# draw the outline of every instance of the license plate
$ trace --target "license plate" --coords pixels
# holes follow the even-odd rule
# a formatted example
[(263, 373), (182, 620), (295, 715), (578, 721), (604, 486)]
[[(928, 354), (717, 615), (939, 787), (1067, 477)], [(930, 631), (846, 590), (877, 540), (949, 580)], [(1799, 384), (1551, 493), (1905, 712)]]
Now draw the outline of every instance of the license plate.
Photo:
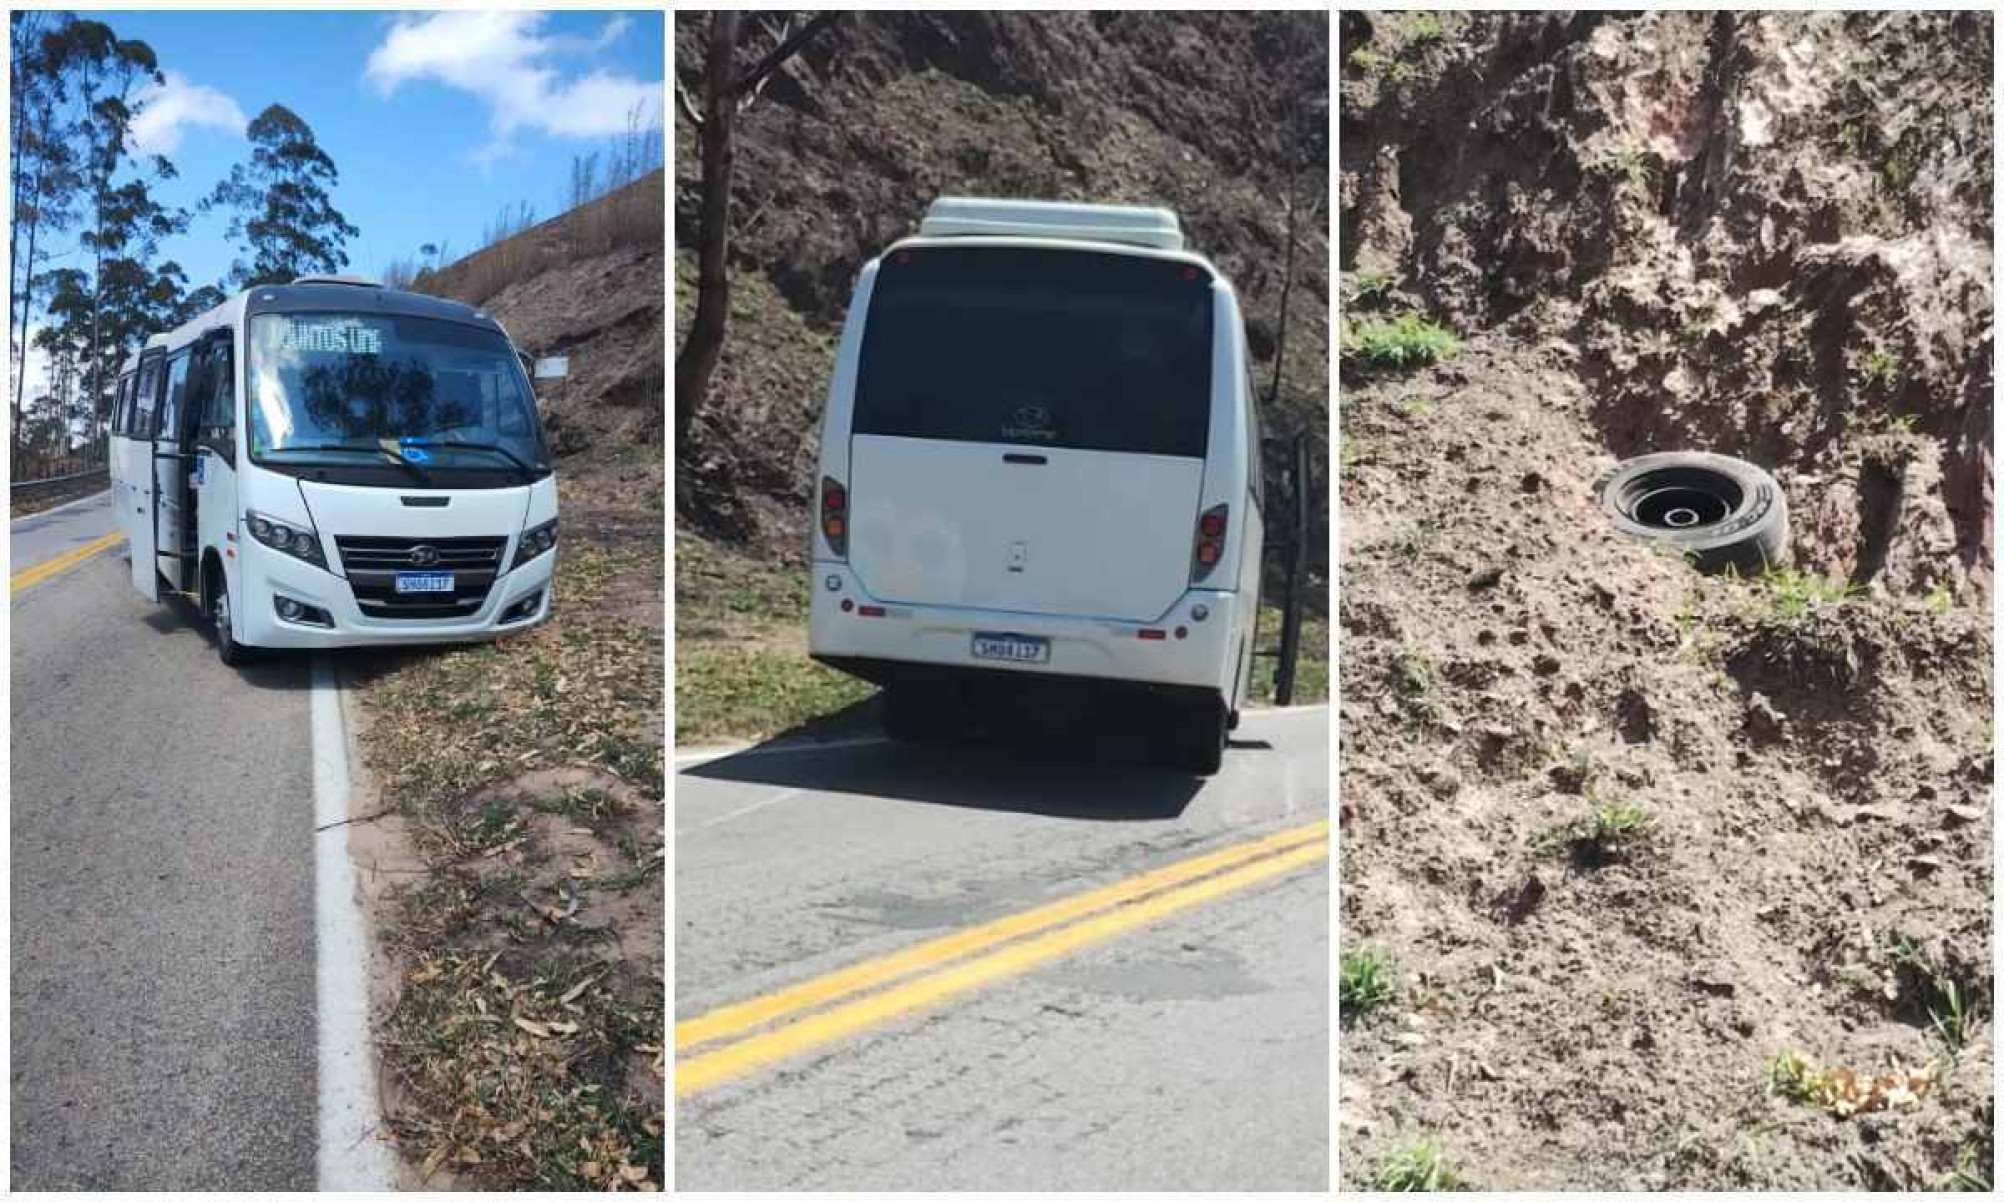
[(455, 590), (454, 575), (449, 572), (397, 572), (395, 579), (395, 591), (399, 594), (451, 593)]
[(1049, 663), (1050, 649), (1049, 639), (1043, 637), (977, 632), (972, 635), (972, 656), (977, 659), (1000, 660), (1019, 663)]

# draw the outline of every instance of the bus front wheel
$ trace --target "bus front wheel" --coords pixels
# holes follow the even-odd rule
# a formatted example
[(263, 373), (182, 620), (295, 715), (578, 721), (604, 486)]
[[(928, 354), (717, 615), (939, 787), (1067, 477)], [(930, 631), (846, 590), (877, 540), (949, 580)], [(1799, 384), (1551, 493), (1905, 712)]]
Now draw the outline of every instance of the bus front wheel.
[(210, 593), (211, 614), (219, 658), (224, 665), (234, 668), (242, 666), (249, 658), (249, 650), (235, 639), (232, 609), (226, 582), (219, 573), (212, 573)]

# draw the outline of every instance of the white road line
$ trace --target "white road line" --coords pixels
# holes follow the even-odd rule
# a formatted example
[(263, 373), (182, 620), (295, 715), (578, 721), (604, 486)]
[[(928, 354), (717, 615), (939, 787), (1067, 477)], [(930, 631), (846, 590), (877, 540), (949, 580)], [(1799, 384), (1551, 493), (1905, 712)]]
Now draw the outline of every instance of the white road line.
[(369, 1036), (366, 937), (347, 843), (350, 781), (340, 694), (330, 662), (322, 654), (313, 660), (311, 698), (315, 827), (325, 827), (315, 835), (316, 1004), (318, 1029), (318, 1113), (317, 1176), (319, 1190), (387, 1191), (395, 1187), (390, 1148), (378, 1136), (374, 1056)]
[(677, 767), (739, 756), (761, 756), (821, 751), (887, 743), (888, 739), (882, 736), (866, 736), (856, 738), (815, 743), (765, 747), (750, 744), (733, 747), (716, 748), (675, 756)]
[(110, 487), (99, 492), (44, 510), (11, 519), (11, 523), (18, 523), (49, 516), (86, 503), (107, 497), (111, 491)]
[(789, 799), (805, 794), (805, 788), (789, 788), (756, 802), (751, 803), (718, 816), (677, 829), (675, 833), (678, 839), (699, 830), (720, 824)]
[(1241, 710), (1242, 720), (1257, 717), (1292, 716), (1325, 712), (1330, 706), (1326, 703), (1296, 705), (1284, 707), (1248, 707)]

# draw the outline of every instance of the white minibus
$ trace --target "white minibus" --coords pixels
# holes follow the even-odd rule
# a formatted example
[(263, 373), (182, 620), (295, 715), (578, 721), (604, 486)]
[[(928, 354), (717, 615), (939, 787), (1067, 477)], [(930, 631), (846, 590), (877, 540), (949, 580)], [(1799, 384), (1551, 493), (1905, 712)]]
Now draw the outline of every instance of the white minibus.
[(220, 657), (235, 665), (254, 648), (309, 648), (471, 641), (531, 628), (550, 614), (558, 491), (523, 359), (493, 317), (457, 302), (388, 289), (354, 277), (315, 277), (251, 288), (172, 331), (151, 337), (120, 373), (110, 439), (113, 488), (135, 588), (150, 601), (182, 594), (213, 621)]
[(1199, 775), (1216, 771), (1251, 682), (1263, 539), (1259, 421), (1240, 309), (1231, 284), (1205, 259), (1186, 250), (1176, 214), (1161, 208), (942, 197), (929, 206), (917, 236), (897, 242), (862, 267), (841, 338), (824, 416), (811, 544), (810, 652), (819, 660), (882, 685), (886, 732), (899, 739), (931, 739), (960, 728), (968, 702), (1007, 697), (1019, 713), (1062, 710), (1066, 724), (1108, 709), (1146, 707), (1166, 759)]

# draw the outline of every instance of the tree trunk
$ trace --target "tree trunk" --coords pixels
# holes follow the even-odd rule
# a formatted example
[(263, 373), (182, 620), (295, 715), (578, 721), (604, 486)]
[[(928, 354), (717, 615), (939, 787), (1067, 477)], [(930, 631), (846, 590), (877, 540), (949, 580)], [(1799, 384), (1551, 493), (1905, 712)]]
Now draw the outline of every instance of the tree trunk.
[(702, 177), (698, 235), (698, 291), (695, 312), (675, 365), (677, 459), (686, 458), (693, 419), (705, 398), (723, 348), (729, 316), (729, 283), (727, 269), (729, 198), (733, 160), (732, 125), (735, 108), (732, 73), (739, 18), (737, 12), (721, 11), (712, 14), (705, 68), (703, 120), (699, 132)]
[(20, 332), (20, 344), (13, 401), (13, 430), (10, 452), (12, 458), (17, 458), (21, 443), (22, 405), (28, 354), (28, 329), (32, 307), (33, 268), (40, 212), (39, 177), (37, 183), (36, 220), (29, 225), (25, 276), (19, 299), (21, 307)]

